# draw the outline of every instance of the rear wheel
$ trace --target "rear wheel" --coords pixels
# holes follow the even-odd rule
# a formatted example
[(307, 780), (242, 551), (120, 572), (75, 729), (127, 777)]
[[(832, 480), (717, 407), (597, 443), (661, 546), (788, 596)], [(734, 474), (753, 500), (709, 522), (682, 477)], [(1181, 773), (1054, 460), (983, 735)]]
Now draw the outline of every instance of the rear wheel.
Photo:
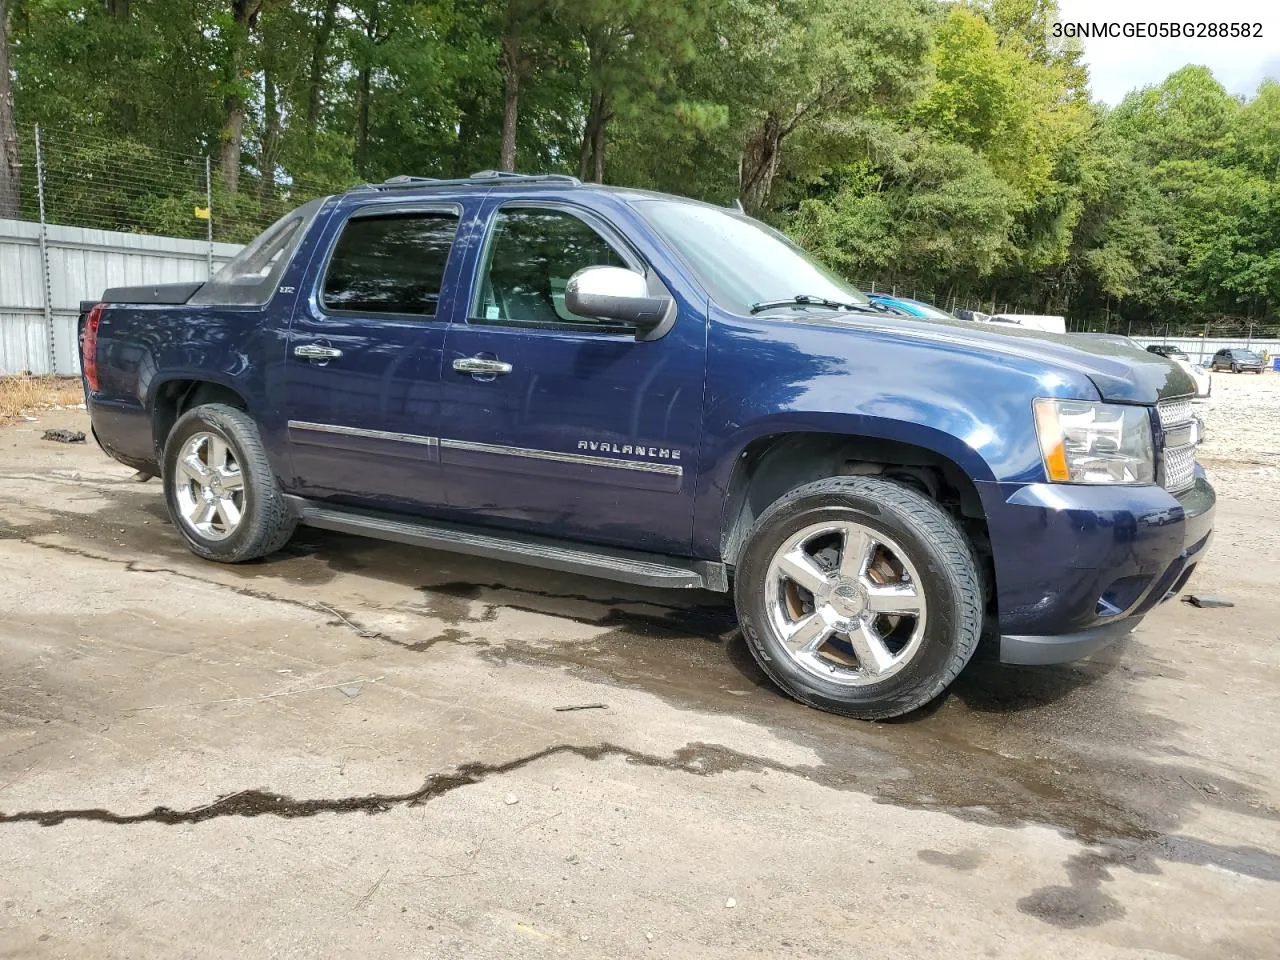
[(772, 505), (754, 525), (735, 575), (735, 599), (748, 646), (764, 671), (792, 697), (820, 709), (864, 719), (888, 718), (914, 710), (938, 696), (972, 657), (982, 624), (983, 594), (978, 567), (969, 542), (953, 518), (927, 497), (890, 481), (863, 477), (840, 477), (804, 485)]
[(1233, 374), (1240, 374), (1240, 368), (1238, 364), (1233, 362), (1230, 369)]
[(163, 469), (165, 496), (171, 519), (194, 553), (209, 560), (232, 563), (255, 559), (280, 549), (292, 534), (297, 522), (270, 467), (256, 424), (245, 412), (223, 404), (205, 404), (188, 411), (175, 424), (165, 444)]

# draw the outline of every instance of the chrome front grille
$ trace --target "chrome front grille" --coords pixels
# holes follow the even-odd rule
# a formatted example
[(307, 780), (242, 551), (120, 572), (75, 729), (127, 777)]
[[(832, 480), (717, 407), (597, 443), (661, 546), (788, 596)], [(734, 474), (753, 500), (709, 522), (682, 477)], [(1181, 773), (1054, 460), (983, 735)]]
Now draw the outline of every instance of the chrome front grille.
[(1158, 407), (1162, 428), (1167, 429), (1191, 422), (1194, 418), (1193, 411), (1193, 404), (1191, 398), (1180, 398), (1159, 402)]
[(1172, 492), (1177, 492), (1188, 488), (1194, 484), (1195, 445), (1165, 448), (1163, 463), (1163, 486)]
[(1191, 398), (1179, 398), (1160, 402), (1158, 409), (1163, 435), (1160, 475), (1161, 483), (1169, 492), (1177, 492), (1190, 488), (1195, 482), (1196, 451), (1199, 438), (1199, 423), (1194, 414)]

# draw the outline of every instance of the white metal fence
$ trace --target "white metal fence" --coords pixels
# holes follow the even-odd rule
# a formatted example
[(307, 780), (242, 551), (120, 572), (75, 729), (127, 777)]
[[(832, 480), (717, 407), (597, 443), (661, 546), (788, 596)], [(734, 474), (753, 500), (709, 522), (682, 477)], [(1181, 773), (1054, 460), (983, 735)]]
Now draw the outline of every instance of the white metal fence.
[(106, 287), (201, 280), (240, 250), (240, 245), (52, 225), (43, 227), (38, 223), (0, 219), (0, 376), (20, 373), (74, 375), (80, 372), (75, 330), (80, 301), (98, 298)]

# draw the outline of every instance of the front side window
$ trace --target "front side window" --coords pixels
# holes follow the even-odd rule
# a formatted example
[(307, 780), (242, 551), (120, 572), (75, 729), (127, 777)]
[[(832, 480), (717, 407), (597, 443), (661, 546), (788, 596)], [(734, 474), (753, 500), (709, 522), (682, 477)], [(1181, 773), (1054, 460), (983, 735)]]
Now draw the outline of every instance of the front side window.
[(323, 285), (322, 302), (328, 311), (393, 314), (432, 318), (437, 311), (448, 258), (457, 229), (458, 216), (451, 212), (415, 212), (373, 216), (355, 216), (346, 223), (333, 251)]
[(577, 316), (565, 308), (564, 291), (569, 278), (585, 267), (599, 265), (629, 267), (609, 243), (585, 221), (563, 210), (515, 208), (498, 211), (472, 316), (474, 320), (561, 328), (567, 325), (614, 326), (613, 322)]

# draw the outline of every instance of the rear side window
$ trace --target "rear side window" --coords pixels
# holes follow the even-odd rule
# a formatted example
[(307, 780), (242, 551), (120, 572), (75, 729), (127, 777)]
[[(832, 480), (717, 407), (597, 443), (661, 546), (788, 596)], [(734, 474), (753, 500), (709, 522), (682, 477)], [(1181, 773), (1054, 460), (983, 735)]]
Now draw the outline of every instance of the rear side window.
[(329, 311), (394, 314), (433, 318), (437, 312), (447, 261), (457, 229), (458, 217), (454, 213), (440, 211), (354, 217), (346, 223), (333, 251), (323, 285), (322, 302)]
[(315, 216), (327, 198), (319, 198), (287, 214), (269, 227), (222, 268), (187, 301), (194, 304), (261, 306), (269, 301), (281, 276)]

